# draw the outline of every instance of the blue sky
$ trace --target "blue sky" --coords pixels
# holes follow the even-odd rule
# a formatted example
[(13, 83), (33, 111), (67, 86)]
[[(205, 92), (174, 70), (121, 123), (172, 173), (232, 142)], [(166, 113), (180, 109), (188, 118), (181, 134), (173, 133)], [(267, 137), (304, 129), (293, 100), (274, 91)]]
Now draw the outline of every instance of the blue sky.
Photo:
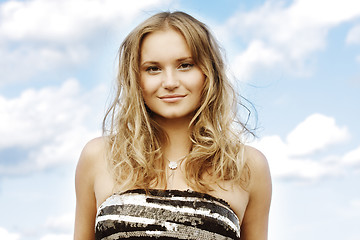
[(121, 41), (132, 28), (151, 15), (161, 10), (183, 10), (208, 24), (226, 52), (229, 73), (238, 92), (250, 100), (256, 108), (258, 121), (257, 138), (250, 143), (260, 149), (268, 157), (273, 179), (273, 201), (270, 215), (269, 240), (329, 239), (360, 240), (360, 202), (360, 129), (359, 125), (360, 81), (360, 2), (356, 0), (234, 1), (147, 0), (137, 1), (96, 0), (92, 1), (80, 0), (49, 1), (45, 0), (25, 0), (21, 1), (0, 1), (0, 239), (17, 240), (72, 240), (75, 201), (74, 184), (74, 171), (81, 149), (88, 140), (101, 134), (101, 124), (116, 73), (116, 54)]

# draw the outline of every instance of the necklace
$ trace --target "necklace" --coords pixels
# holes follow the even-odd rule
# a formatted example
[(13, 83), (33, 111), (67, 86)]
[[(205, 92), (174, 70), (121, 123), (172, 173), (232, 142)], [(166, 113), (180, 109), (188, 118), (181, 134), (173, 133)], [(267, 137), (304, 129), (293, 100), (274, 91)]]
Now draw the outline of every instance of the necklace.
[(169, 162), (168, 165), (169, 169), (174, 171), (175, 170), (178, 168), (180, 162), (181, 163), (188, 155), (188, 154), (184, 156), (175, 161), (171, 161), (165, 157), (168, 161)]

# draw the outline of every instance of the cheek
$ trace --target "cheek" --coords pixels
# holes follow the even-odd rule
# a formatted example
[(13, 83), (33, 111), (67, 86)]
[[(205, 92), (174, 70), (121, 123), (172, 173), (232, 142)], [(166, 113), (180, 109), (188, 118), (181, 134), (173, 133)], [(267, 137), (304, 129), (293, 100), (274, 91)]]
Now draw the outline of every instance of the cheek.
[(150, 82), (144, 82), (140, 84), (142, 97), (146, 105), (148, 105), (152, 103), (156, 98), (157, 88)]
[(140, 82), (140, 86), (142, 90), (143, 94), (150, 94), (156, 92), (159, 87), (157, 79), (153, 78), (141, 78)]
[(205, 82), (206, 78), (204, 74), (203, 76), (202, 72), (201, 75), (200, 73), (197, 79), (199, 80), (194, 82), (194, 86), (193, 86), (196, 91), (200, 93), (202, 92), (205, 86)]
[(149, 82), (142, 78), (140, 81), (140, 85), (141, 91), (143, 96), (145, 97), (149, 91), (149, 90), (151, 87), (150, 85), (149, 87)]

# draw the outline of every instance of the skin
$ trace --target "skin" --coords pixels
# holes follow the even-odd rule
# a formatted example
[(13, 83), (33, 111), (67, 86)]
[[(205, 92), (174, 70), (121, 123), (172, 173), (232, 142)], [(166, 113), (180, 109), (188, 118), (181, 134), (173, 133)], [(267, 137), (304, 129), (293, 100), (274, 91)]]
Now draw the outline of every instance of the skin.
[(140, 76), (140, 82), (142, 90), (142, 94), (146, 105), (156, 114), (155, 118), (159, 121), (163, 122), (176, 119), (182, 120), (183, 118), (187, 119), (192, 116), (199, 104), (201, 99), (201, 94), (205, 80), (205, 76), (197, 65), (195, 65), (188, 47), (182, 35), (176, 31), (169, 29), (162, 31), (158, 31), (146, 36), (141, 47)]
[[(171, 160), (179, 159), (188, 153), (190, 146), (188, 125), (200, 101), (200, 95), (205, 79), (204, 75), (192, 60), (190, 52), (182, 35), (171, 28), (151, 33), (145, 38), (141, 47), (140, 76), (140, 82), (145, 102), (154, 113), (156, 118), (168, 135), (170, 141), (164, 148), (164, 155)], [(248, 187), (245, 189), (231, 182), (221, 182), (213, 186), (214, 191), (208, 193), (228, 202), (240, 220), (241, 228), (241, 240), (267, 240), (268, 219), (271, 197), (271, 179), (267, 161), (263, 154), (254, 148), (246, 146), (244, 156), (250, 169), (251, 175)], [(89, 240), (94, 239), (94, 230), (96, 211), (100, 204), (116, 191), (123, 191), (127, 189), (118, 189), (110, 175), (105, 157), (106, 142), (103, 136), (92, 140), (85, 146), (79, 160), (76, 172), (76, 195), (77, 199), (74, 240)], [(188, 190), (184, 177), (183, 163), (175, 173), (170, 189)], [(171, 96), (164, 100), (162, 96)], [(163, 188), (163, 186), (154, 186), (154, 188)]]

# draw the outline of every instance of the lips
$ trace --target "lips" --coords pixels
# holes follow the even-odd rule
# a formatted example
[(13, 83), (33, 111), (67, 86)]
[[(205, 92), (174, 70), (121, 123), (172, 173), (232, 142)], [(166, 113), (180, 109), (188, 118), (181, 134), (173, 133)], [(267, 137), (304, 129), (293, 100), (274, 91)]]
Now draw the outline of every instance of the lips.
[(166, 95), (163, 95), (158, 98), (165, 102), (170, 103), (174, 103), (179, 101), (186, 97), (186, 95), (180, 94), (170, 94)]

